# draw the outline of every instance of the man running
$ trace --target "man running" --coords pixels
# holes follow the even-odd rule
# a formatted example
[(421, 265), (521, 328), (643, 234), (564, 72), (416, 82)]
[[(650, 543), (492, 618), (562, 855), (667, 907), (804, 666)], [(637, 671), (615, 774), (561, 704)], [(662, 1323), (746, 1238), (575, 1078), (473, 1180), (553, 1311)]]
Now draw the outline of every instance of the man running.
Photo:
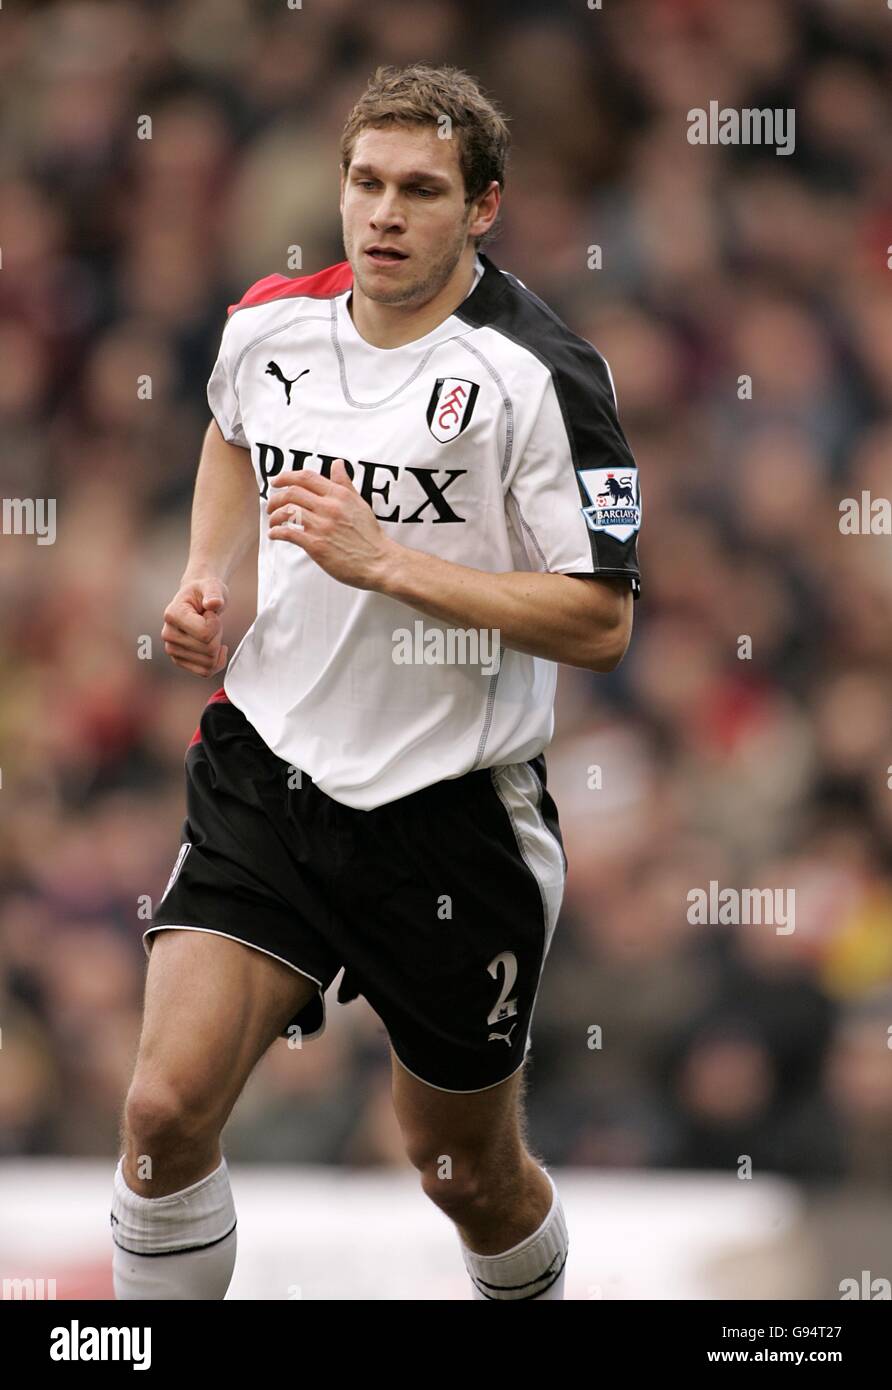
[(478, 249), (498, 216), (509, 140), (504, 118), (471, 77), (453, 68), (379, 69), (348, 119), (343, 136), (340, 198), (346, 261), (297, 280), (274, 275), (255, 284), (231, 310), (207, 392), (212, 413), (197, 473), (188, 564), (161, 630), (169, 656), (181, 669), (207, 677), (227, 665), (221, 627), (232, 573), (260, 529), (257, 616), (207, 705), (187, 753), (187, 819), (171, 879), (143, 940), (149, 957), (142, 1040), (124, 1111), (112, 1211), (115, 1291), (118, 1299), (223, 1299), (236, 1255), (236, 1217), (219, 1136), (248, 1076), (275, 1038), (308, 1043), (325, 1028), (325, 991), (343, 967), (338, 1003), (364, 995), (389, 1033), (395, 1112), (423, 1190), (455, 1223), (474, 1298), (562, 1299), (568, 1232), (554, 1180), (526, 1147), (522, 1081), (536, 996), (560, 906), (566, 864), (542, 754), (552, 735), (557, 662), (608, 673), (626, 653), (639, 581), (636, 542), (641, 506), (637, 470), (617, 418), (607, 362), (520, 282)]

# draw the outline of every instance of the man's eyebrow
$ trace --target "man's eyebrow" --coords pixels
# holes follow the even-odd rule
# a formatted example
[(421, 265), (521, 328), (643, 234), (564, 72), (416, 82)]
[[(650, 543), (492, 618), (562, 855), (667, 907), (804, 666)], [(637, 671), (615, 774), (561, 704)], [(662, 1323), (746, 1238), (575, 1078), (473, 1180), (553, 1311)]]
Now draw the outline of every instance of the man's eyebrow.
[[(449, 178), (426, 170), (409, 170), (402, 177), (402, 183), (435, 183), (446, 187), (449, 183)], [(378, 178), (378, 173), (373, 165), (362, 163), (354, 163), (349, 172)]]

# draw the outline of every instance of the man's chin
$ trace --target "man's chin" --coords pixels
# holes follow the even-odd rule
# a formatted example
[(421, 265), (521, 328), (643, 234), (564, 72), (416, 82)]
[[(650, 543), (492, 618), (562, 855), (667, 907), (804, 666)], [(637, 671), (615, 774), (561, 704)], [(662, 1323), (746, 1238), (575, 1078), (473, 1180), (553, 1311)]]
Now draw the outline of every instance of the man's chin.
[(416, 278), (398, 285), (386, 283), (383, 276), (376, 276), (373, 272), (369, 274), (364, 267), (358, 271), (354, 266), (353, 271), (354, 280), (365, 297), (371, 301), (389, 305), (410, 304), (417, 298), (420, 286)]

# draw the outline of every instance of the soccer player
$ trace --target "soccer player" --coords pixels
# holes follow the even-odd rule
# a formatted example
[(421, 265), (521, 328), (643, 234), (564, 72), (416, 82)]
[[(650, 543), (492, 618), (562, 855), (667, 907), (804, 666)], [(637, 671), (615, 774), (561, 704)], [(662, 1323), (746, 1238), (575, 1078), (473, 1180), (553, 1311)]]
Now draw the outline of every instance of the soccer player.
[(493, 1300), (562, 1299), (569, 1234), (555, 1182), (527, 1148), (522, 1083), (536, 996), (561, 902), (566, 863), (542, 754), (552, 735), (556, 662), (608, 673), (626, 653), (638, 587), (639, 488), (605, 360), (520, 282), (478, 249), (498, 215), (509, 136), (503, 116), (471, 78), (455, 68), (380, 68), (348, 118), (342, 139), (340, 204), (346, 260), (310, 276), (263, 278), (231, 309), (207, 392), (212, 413), (196, 478), (188, 566), (163, 619), (164, 648), (179, 668), (206, 677), (227, 665), (221, 625), (231, 575), (259, 528), (258, 613), (206, 707), (186, 755), (187, 811), (180, 852), (143, 943), (149, 957), (142, 1038), (124, 1111), (112, 1206), (114, 1287), (118, 1299), (223, 1299), (236, 1255), (236, 1218), (220, 1134), (250, 1072), (277, 1037), (309, 1043), (325, 1028), (325, 992), (343, 966), (338, 1003), (363, 995), (388, 1030), (396, 1116), (423, 1191), (454, 1222), (474, 1297)]

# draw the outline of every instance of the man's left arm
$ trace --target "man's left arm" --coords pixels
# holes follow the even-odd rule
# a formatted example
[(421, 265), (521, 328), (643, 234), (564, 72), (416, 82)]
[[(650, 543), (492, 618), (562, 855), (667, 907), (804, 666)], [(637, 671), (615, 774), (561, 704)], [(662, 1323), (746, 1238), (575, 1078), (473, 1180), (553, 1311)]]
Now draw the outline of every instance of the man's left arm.
[(267, 510), (270, 516), (269, 537), (295, 543), (335, 579), (355, 587), (376, 590), (433, 617), (464, 628), (498, 629), (501, 644), (530, 654), (597, 671), (610, 671), (619, 663), (629, 643), (632, 623), (632, 597), (629, 580), (522, 571), (491, 573), (460, 565), (404, 546), (386, 536), (369, 506), (354, 488), (343, 460), (334, 460), (330, 479), (308, 471), (283, 473), (274, 479)]
[(491, 573), (470, 568), (397, 545), (398, 552), (378, 588), (382, 592), (443, 621), (467, 628), (498, 629), (502, 645), (536, 656), (596, 671), (613, 671), (624, 655), (631, 637), (633, 600), (628, 579), (584, 578), (559, 574), (519, 571)]

